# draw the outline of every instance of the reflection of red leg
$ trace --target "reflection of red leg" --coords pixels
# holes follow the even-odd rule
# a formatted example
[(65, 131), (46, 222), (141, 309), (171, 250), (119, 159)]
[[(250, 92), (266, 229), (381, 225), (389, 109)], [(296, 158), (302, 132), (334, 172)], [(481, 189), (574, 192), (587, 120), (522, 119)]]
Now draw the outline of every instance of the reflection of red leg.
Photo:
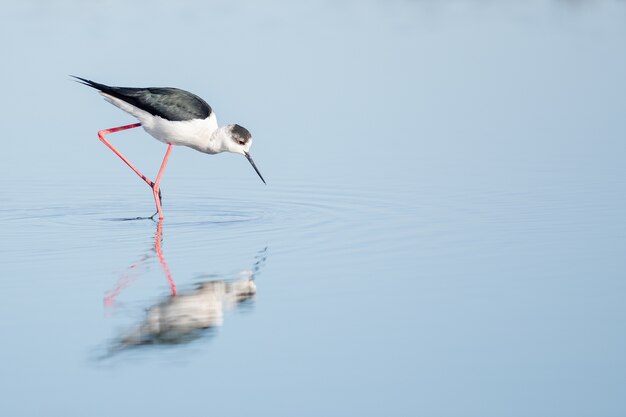
[(125, 158), (122, 154), (105, 139), (105, 134), (113, 133), (141, 126), (141, 123), (136, 123), (134, 124), (128, 125), (107, 129), (99, 131), (98, 134), (99, 139), (108, 147), (130, 167), (137, 175), (151, 187), (155, 184), (151, 181), (136, 168), (132, 164), (129, 160)]
[[(136, 262), (127, 268), (121, 275), (113, 289), (105, 292), (104, 301), (105, 306), (109, 307), (113, 306), (117, 298), (126, 287), (127, 287), (143, 273), (139, 269), (146, 269), (150, 267), (148, 262), (152, 257), (152, 255), (144, 255)], [(161, 267), (164, 272), (173, 296), (177, 295), (176, 285), (173, 279), (172, 274), (168, 266), (162, 251), (162, 222), (158, 222), (155, 236), (154, 251), (157, 255)]]
[(177, 295), (176, 285), (174, 281), (170, 270), (167, 264), (162, 251), (162, 223), (160, 220), (157, 225), (157, 231), (155, 237), (155, 250), (159, 259), (159, 261), (168, 281), (172, 295), (175, 296)]
[(156, 179), (156, 180), (152, 186), (153, 192), (158, 214), (159, 214), (159, 219), (162, 220), (163, 216), (161, 205), (161, 201), (159, 192), (160, 190), (160, 185), (161, 177), (163, 173), (167, 163), (173, 145), (169, 144)]
[(106, 307), (111, 307), (114, 303), (121, 292), (127, 287), (135, 280), (137, 279), (138, 267), (145, 266), (146, 261), (150, 259), (151, 256), (144, 255), (143, 257), (136, 262), (132, 264), (121, 274), (114, 288), (105, 292), (104, 303)]

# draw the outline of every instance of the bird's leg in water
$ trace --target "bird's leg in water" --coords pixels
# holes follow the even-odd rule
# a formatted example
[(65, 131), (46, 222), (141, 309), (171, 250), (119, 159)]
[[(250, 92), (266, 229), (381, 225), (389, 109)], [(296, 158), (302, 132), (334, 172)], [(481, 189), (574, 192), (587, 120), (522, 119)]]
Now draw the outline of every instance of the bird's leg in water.
[(157, 212), (159, 216), (159, 220), (163, 219), (163, 216), (161, 204), (161, 197), (160, 184), (161, 178), (167, 163), (173, 145), (169, 144), (158, 174), (156, 180), (152, 186)]
[[(159, 201), (161, 204), (162, 207), (162, 193), (159, 187), (159, 191), (158, 195), (159, 197)], [(154, 217), (160, 212), (156, 211), (153, 215), (150, 216), (150, 219), (154, 220)]]
[(167, 150), (162, 164), (155, 182), (151, 181), (143, 174), (124, 156), (109, 142), (106, 140), (105, 135), (141, 126), (141, 123), (137, 123), (128, 125), (106, 129), (99, 131), (98, 134), (99, 139), (117, 155), (121, 159), (145, 182), (151, 187), (157, 208), (157, 212), (149, 218), (153, 218), (156, 214), (159, 214), (159, 219), (163, 218), (161, 205), (162, 201), (162, 195), (159, 186), (161, 177), (170, 154), (172, 145), (168, 145), (168, 150)]

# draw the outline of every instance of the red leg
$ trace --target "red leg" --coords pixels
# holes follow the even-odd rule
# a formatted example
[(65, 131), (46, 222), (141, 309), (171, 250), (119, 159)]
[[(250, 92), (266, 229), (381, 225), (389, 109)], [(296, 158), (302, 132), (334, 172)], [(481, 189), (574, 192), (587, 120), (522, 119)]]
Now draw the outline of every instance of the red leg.
[(98, 134), (99, 139), (108, 147), (130, 167), (137, 175), (151, 187), (154, 189), (154, 183), (151, 181), (136, 168), (114, 147), (105, 139), (105, 134), (113, 133), (141, 126), (141, 123), (136, 123), (128, 125), (112, 128), (99, 131)]
[(164, 219), (161, 206), (161, 201), (159, 192), (160, 190), (160, 184), (161, 178), (165, 168), (170, 154), (172, 149), (173, 144), (169, 144), (156, 179), (152, 187), (155, 201), (160, 220)]

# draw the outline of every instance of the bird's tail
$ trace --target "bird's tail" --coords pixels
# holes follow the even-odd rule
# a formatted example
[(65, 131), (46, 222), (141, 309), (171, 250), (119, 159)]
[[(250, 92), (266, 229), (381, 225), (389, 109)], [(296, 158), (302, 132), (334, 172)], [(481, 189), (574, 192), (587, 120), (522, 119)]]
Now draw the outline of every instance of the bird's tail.
[(86, 79), (81, 77), (70, 75), (70, 77), (72, 77), (76, 79), (75, 81), (93, 88), (105, 93), (109, 92), (109, 93), (114, 89), (110, 86), (109, 86)]

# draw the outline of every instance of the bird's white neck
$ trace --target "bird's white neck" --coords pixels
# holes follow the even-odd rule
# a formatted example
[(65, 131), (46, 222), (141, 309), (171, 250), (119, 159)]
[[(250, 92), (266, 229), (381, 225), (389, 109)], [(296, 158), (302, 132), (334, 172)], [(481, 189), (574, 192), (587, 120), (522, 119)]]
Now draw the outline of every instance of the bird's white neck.
[(206, 143), (198, 147), (197, 149), (202, 152), (210, 154), (214, 154), (224, 152), (229, 150), (227, 145), (229, 140), (229, 135), (227, 129), (224, 127), (216, 127), (210, 134)]
[(218, 125), (215, 113), (212, 113), (208, 118), (203, 121), (202, 138), (195, 143), (187, 145), (201, 152), (209, 154), (216, 154), (224, 151), (224, 141), (227, 139), (223, 128), (218, 127)]

